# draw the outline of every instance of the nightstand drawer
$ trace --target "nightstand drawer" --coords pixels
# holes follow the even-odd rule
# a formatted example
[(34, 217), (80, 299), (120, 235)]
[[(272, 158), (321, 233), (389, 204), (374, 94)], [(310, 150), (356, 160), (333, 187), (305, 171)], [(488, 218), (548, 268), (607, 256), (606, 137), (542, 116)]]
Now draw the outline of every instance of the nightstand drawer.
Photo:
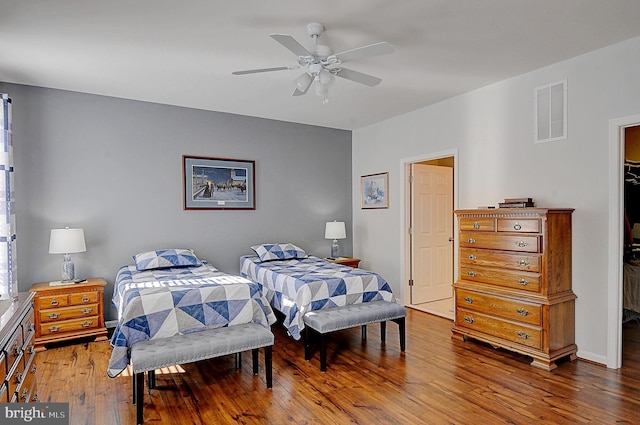
[(69, 332), (74, 332), (93, 329), (99, 326), (98, 316), (94, 316), (90, 317), (51, 323), (45, 323), (40, 325), (40, 335), (44, 336), (57, 334), (61, 334)]
[(45, 296), (39, 297), (38, 301), (40, 308), (46, 308), (61, 307), (69, 305), (69, 300), (67, 295), (58, 295), (54, 296)]
[(70, 301), (69, 305), (76, 305), (92, 303), (96, 303), (99, 298), (98, 292), (84, 292), (71, 294), (69, 296)]
[(98, 315), (98, 304), (90, 304), (88, 305), (83, 305), (52, 309), (41, 310), (39, 313), (39, 318), (40, 322), (52, 322), (77, 318), (92, 316)]

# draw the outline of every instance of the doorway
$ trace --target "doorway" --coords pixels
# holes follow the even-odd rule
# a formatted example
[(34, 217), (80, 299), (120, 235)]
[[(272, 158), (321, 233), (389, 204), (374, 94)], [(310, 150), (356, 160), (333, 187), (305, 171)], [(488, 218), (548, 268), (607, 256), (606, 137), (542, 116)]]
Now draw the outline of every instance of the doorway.
[(404, 268), (404, 304), (409, 307), (453, 320), (454, 314), (453, 291), (452, 287), (457, 271), (454, 266), (457, 257), (454, 238), (455, 230), (454, 210), (457, 204), (456, 193), (457, 178), (455, 165), (457, 160), (457, 150), (422, 158), (414, 158), (403, 161), (404, 171), (404, 230)]

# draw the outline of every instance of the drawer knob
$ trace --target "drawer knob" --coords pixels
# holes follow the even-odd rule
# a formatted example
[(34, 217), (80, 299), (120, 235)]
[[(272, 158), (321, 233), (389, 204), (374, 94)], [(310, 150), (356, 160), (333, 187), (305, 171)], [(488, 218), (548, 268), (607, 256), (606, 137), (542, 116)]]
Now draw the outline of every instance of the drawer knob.
[(86, 302), (85, 303), (90, 301), (90, 298), (86, 295), (85, 294), (82, 298), (82, 302)]
[(471, 304), (473, 303), (473, 298), (469, 297), (465, 297), (464, 300), (466, 303)]
[(466, 315), (464, 319), (465, 321), (466, 322), (470, 324), (474, 323), (474, 319), (471, 317), (467, 316)]
[(476, 239), (470, 238), (468, 240), (469, 245), (470, 244), (475, 244), (476, 241), (474, 240)]
[(48, 330), (51, 332), (56, 332), (60, 330), (60, 327), (58, 326), (53, 326), (48, 328)]
[(480, 224), (478, 222), (474, 222), (473, 227), (473, 228), (477, 230), (480, 229)]
[(525, 339), (527, 339), (531, 336), (525, 332), (521, 331), (518, 331), (517, 334), (520, 338)]
[(517, 246), (520, 247), (524, 247), (528, 246), (528, 243), (525, 241), (519, 241), (518, 243), (517, 241)]
[(519, 279), (518, 282), (520, 285), (525, 286), (529, 284), (529, 281), (523, 278), (521, 279)]
[(529, 311), (523, 308), (518, 308), (516, 312), (522, 316), (527, 316), (529, 315)]
[(12, 348), (13, 354), (14, 356), (18, 356), (20, 353), (20, 348), (17, 341), (14, 341), (14, 346)]
[(528, 266), (529, 264), (529, 262), (523, 259), (519, 261), (518, 262), (517, 264), (522, 267)]
[(15, 383), (18, 384), (22, 381), (23, 377), (22, 373), (20, 372), (16, 372), (15, 377)]
[(520, 224), (516, 222), (514, 226), (513, 225), (514, 230), (518, 231), (522, 229), (520, 228), (522, 228)]
[(93, 310), (90, 308), (86, 308), (82, 310), (81, 309), (81, 313), (87, 315), (85, 314), (90, 314)]
[(33, 374), (36, 374), (37, 370), (37, 369), (36, 365), (34, 365), (31, 370), (32, 375)]
[(38, 396), (37, 393), (34, 393), (32, 397), (32, 401), (35, 402), (39, 401), (38, 400)]
[(84, 328), (92, 326), (93, 322), (91, 321), (86, 321), (82, 323), (82, 327)]
[(24, 387), (22, 391), (21, 398), (22, 400), (27, 401), (28, 395), (28, 390), (25, 388)]
[(59, 305), (59, 301), (57, 299), (53, 299), (50, 301), (50, 305), (52, 306), (56, 306)]
[(473, 255), (470, 255), (468, 256), (469, 260), (474, 261), (478, 258), (476, 256), (472, 254)]
[(57, 319), (60, 315), (56, 313), (52, 313), (47, 316), (47, 317), (51, 319)]
[(476, 272), (472, 271), (469, 271), (468, 274), (470, 277), (475, 277), (477, 276)]

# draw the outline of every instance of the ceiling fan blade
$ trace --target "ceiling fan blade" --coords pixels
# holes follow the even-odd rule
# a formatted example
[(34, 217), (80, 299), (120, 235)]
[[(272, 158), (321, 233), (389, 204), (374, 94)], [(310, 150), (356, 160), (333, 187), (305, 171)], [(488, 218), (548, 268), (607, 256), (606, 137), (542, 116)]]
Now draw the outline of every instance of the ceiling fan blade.
[(292, 52), (297, 56), (312, 56), (312, 54), (292, 37), (293, 36), (281, 34), (271, 34), (271, 37)]
[(390, 44), (386, 42), (380, 42), (374, 44), (353, 49), (335, 54), (334, 56), (342, 62), (347, 62), (355, 60), (360, 59), (392, 53), (394, 52), (394, 47)]
[(382, 79), (363, 73), (345, 68), (341, 68), (341, 70), (335, 75), (342, 78), (343, 78), (366, 85), (372, 87), (378, 85), (382, 80)]
[(249, 70), (239, 71), (235, 71), (231, 73), (234, 75), (241, 75), (257, 73), (276, 71), (287, 70), (292, 69), (289, 67), (284, 66), (286, 67), (280, 67), (266, 68)]

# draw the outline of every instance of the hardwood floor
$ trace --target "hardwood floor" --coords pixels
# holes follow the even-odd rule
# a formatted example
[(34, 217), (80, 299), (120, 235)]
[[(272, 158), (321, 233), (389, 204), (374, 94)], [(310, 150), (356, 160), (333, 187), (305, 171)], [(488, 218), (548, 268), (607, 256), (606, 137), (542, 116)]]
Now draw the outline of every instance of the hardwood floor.
[[(368, 341), (361, 342), (359, 328), (334, 334), (328, 346), (328, 367), (326, 373), (320, 373), (318, 353), (306, 363), (302, 343), (289, 338), (280, 326), (273, 326), (276, 340), (273, 352), (273, 389), (266, 389), (262, 351), (260, 355), (260, 374), (253, 376), (249, 352), (243, 355), (243, 369), (236, 370), (233, 355), (157, 372), (157, 387), (150, 396), (145, 390), (145, 423), (156, 424), (398, 424), (635, 424), (640, 423), (640, 325), (634, 321), (624, 325), (625, 340), (622, 370), (612, 370), (584, 361), (562, 361), (554, 372), (547, 372), (530, 367), (528, 358), (476, 342), (451, 339), (451, 321), (415, 310), (409, 310), (407, 320), (407, 352), (399, 353), (398, 328), (392, 323), (387, 324), (387, 346), (379, 344), (379, 325), (368, 326)], [(135, 424), (135, 408), (131, 402), (131, 377), (126, 372), (113, 379), (105, 375), (111, 350), (108, 340), (64, 346), (38, 353), (40, 402), (70, 402), (70, 424)]]

